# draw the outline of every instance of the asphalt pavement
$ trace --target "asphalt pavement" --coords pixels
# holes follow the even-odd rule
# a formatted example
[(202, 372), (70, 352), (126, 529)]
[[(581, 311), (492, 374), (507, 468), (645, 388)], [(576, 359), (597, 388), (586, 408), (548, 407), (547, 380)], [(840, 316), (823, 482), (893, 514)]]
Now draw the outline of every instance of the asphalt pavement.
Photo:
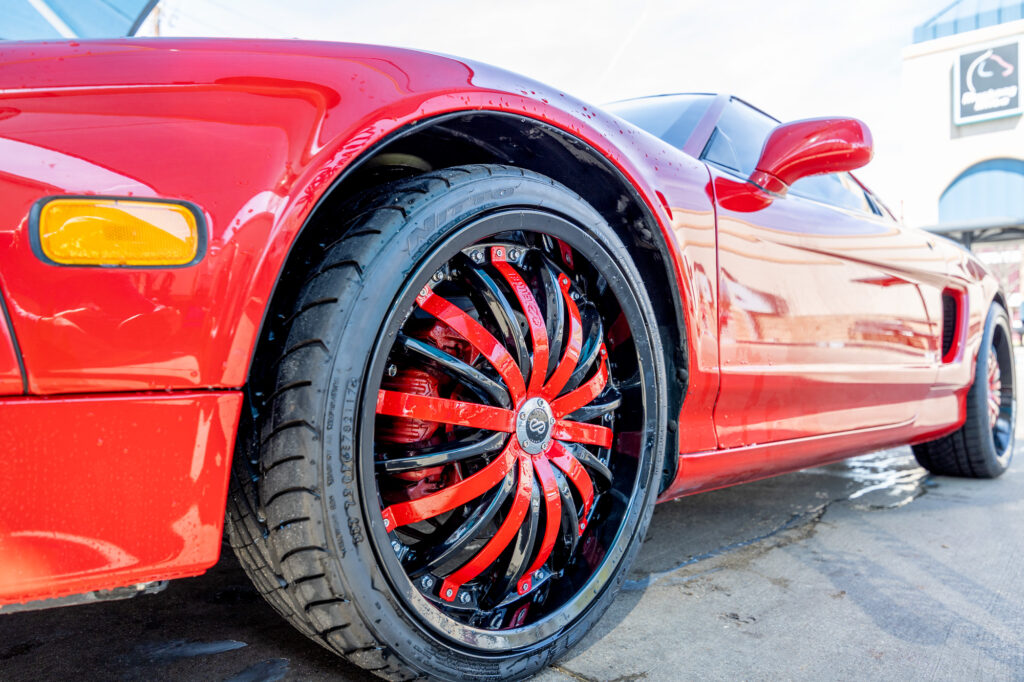
[[(538, 676), (540, 681), (736, 679), (853, 680), (1024, 680), (1024, 452), (1019, 440), (1015, 466), (999, 480), (978, 481), (929, 476), (915, 464), (908, 448), (890, 450), (777, 478), (669, 502), (656, 508), (648, 537), (623, 593), (573, 655)], [(0, 616), (0, 680), (227, 680), (253, 682), (280, 680), (376, 680), (332, 655), (287, 626), (258, 596), (228, 550), (206, 576), (172, 582), (164, 592), (124, 601)]]

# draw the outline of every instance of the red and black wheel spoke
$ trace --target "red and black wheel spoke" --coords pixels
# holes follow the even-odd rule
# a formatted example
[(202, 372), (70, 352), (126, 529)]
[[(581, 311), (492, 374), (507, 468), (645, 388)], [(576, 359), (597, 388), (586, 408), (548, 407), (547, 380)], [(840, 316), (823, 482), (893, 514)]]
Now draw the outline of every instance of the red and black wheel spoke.
[[(570, 326), (565, 353), (561, 358), (544, 390), (545, 397), (550, 400), (558, 396), (566, 386), (578, 364), (582, 348), (583, 334), (582, 324), (578, 307), (569, 294), (570, 280), (566, 275), (562, 274), (556, 277), (553, 283), (557, 286), (568, 313), (570, 322)], [(595, 340), (594, 347), (599, 349), (599, 342)], [(550, 268), (544, 267), (545, 272), (550, 273)], [(595, 326), (593, 331), (599, 331), (599, 326)]]
[(580, 353), (578, 362), (566, 384), (565, 389), (571, 390), (577, 387), (590, 375), (595, 364), (598, 360), (603, 344), (604, 333), (602, 320), (595, 306), (588, 303), (579, 308), (584, 341)]
[[(461, 271), (469, 284), (467, 295), (477, 303), (477, 311), (482, 320), (491, 322), (503, 340), (507, 349), (515, 355), (521, 372), (528, 373), (531, 368), (529, 348), (527, 340), (521, 329), (514, 310), (495, 280), (485, 271), (472, 265), (465, 262)], [(474, 253), (481, 254), (481, 250)]]
[(479, 550), (480, 538), (484, 536), (489, 526), (516, 487), (516, 472), (511, 470), (496, 489), (480, 504), (473, 509), (467, 519), (460, 524), (439, 543), (435, 543), (409, 567), (409, 575), (413, 577), (426, 573), (446, 574), (467, 563)]
[(406, 456), (398, 456), (376, 462), (377, 467), (383, 471), (392, 474), (432, 468), (491, 453), (501, 450), (508, 437), (501, 432), (487, 434), (483, 432), (472, 437), (462, 439), (451, 445), (426, 446)]
[[(605, 336), (608, 323), (623, 316), (601, 277), (563, 241), (518, 232), (460, 251), (434, 275), (416, 298), (416, 304), (393, 341), (376, 406), (375, 467), (383, 521), (395, 552), (416, 589), (439, 608), (469, 624), (493, 628), (524, 620), (525, 608), (541, 618), (593, 571), (593, 556), (612, 539), (591, 528), (598, 519), (614, 530), (630, 492), (636, 463), (616, 454), (615, 433), (625, 403)], [(638, 366), (625, 355), (623, 372), (634, 374)], [(624, 472), (618, 496), (608, 494), (616, 488), (618, 468)], [(587, 553), (581, 551), (583, 540), (590, 535)]]
[(396, 342), (396, 346), (403, 349), (409, 354), (434, 363), (447, 374), (478, 394), (483, 393), (482, 397), (487, 398), (505, 408), (510, 408), (512, 405), (508, 390), (499, 383), (465, 362), (428, 343), (400, 334)]
[[(545, 324), (549, 339), (549, 353), (547, 374), (550, 378), (544, 392), (550, 396), (552, 390), (556, 396), (561, 389), (561, 385), (555, 380), (553, 373), (561, 360), (565, 360), (568, 365), (568, 359), (563, 359), (562, 350), (563, 338), (565, 334), (566, 311), (563, 302), (563, 295), (559, 280), (559, 274), (552, 269), (547, 263), (542, 261), (536, 269), (537, 289), (543, 294), (538, 298), (544, 309)], [(569, 279), (562, 276), (567, 286)], [(575, 357), (570, 360), (575, 365)]]
[(381, 389), (378, 394), (377, 413), (382, 415), (477, 428), (512, 432), (514, 414), (509, 410), (481, 404), (424, 395), (386, 390)]

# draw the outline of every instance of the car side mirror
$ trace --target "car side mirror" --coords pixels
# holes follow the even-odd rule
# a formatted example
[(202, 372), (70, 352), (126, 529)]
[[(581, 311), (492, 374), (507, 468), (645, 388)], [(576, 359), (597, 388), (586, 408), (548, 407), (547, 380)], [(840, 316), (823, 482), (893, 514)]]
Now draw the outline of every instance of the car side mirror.
[(785, 195), (792, 183), (806, 176), (854, 170), (867, 164), (873, 156), (873, 145), (872, 136), (866, 124), (854, 118), (817, 118), (797, 121), (780, 125), (773, 130), (766, 141), (756, 167), (749, 180), (758, 187), (777, 196)]

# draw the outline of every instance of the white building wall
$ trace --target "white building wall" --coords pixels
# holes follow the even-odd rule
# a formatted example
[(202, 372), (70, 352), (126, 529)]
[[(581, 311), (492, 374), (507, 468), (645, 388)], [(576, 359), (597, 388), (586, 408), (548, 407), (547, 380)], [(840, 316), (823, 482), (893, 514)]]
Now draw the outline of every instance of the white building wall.
[(957, 126), (953, 122), (953, 105), (952, 98), (954, 63), (958, 54), (974, 46), (1024, 35), (1024, 19), (911, 45), (903, 50), (902, 105), (905, 131), (903, 168), (905, 181), (902, 210), (907, 225), (926, 226), (938, 224), (938, 204), (940, 195), (959, 174), (974, 164), (989, 159), (1006, 157), (1024, 159), (1024, 118), (1020, 115)]

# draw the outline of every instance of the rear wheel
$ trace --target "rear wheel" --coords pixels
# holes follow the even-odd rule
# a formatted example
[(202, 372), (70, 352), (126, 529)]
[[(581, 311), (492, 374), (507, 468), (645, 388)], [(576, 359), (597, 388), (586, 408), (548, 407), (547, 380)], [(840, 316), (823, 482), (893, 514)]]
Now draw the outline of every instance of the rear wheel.
[(288, 322), (284, 350), (274, 371), (272, 396), (254, 413), (249, 452), (239, 452), (228, 525), (240, 560), (272, 605), (315, 640), (384, 677), (519, 678), (534, 673), (580, 639), (609, 604), (642, 540), (656, 495), (666, 426), (664, 369), (653, 310), (622, 243), (600, 216), (571, 191), (539, 175), (500, 166), (453, 168), (390, 185), (362, 206), (341, 240), (318, 255)]
[(977, 357), (974, 382), (968, 392), (965, 423), (956, 431), (938, 440), (914, 446), (913, 451), (920, 465), (936, 474), (977, 478), (996, 478), (1008, 468), (1012, 456), (1016, 415), (1014, 358), (1011, 329), (1006, 311), (997, 303), (993, 303), (988, 314), (984, 333)]

